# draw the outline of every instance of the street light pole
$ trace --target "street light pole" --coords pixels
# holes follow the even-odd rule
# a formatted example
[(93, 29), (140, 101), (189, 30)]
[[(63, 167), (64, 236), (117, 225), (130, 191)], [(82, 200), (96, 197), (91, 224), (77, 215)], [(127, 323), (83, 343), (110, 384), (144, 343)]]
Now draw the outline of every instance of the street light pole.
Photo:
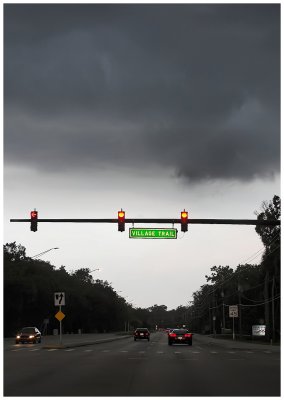
[[(100, 271), (100, 268), (96, 268), (96, 269), (90, 271), (89, 274), (91, 274), (91, 273), (96, 271)], [(93, 277), (92, 278), (92, 283), (97, 282), (98, 280), (98, 279), (95, 281)]]
[(54, 248), (49, 249), (45, 251), (31, 257), (29, 258), (33, 258), (32, 259), (43, 255), (50, 251), (56, 249), (60, 249), (58, 247), (54, 247)]
[(97, 271), (101, 270), (99, 269), (101, 268), (97, 268), (95, 269), (90, 271), (90, 273)]

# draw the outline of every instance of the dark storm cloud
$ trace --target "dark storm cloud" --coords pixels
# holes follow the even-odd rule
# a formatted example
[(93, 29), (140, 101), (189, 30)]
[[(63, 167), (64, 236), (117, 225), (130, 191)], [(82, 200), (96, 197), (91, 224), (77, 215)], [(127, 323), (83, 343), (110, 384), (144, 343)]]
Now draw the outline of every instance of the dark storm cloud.
[(280, 5), (252, 5), (98, 5), (29, 5), (5, 4), (4, 9), (5, 142), (5, 158), (7, 163), (30, 166), (47, 170), (58, 170), (74, 168), (92, 168), (99, 165), (138, 168), (157, 165), (172, 167), (178, 175), (194, 180), (222, 178), (247, 180), (259, 176), (271, 176), (279, 171), (280, 155), (279, 99), (280, 93)]

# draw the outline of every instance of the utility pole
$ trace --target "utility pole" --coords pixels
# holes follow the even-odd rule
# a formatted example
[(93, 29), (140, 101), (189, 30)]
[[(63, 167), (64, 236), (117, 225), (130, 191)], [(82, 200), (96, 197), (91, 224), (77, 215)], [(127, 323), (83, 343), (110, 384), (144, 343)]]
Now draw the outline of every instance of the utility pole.
[(215, 290), (213, 293), (213, 310), (214, 310), (212, 314), (213, 314), (213, 334), (215, 339), (216, 335), (216, 301)]
[(222, 300), (222, 304), (223, 320), (223, 324), (222, 322), (223, 328), (223, 333), (225, 333), (225, 313), (224, 306), (225, 308), (224, 303), (224, 291), (222, 290), (221, 294)]
[(242, 310), (241, 306), (242, 296), (241, 297), (242, 292), (242, 288), (241, 284), (238, 283), (238, 299), (239, 305), (238, 309), (239, 315), (238, 314), (239, 322), (239, 334), (240, 340), (242, 337)]
[(275, 342), (275, 321), (274, 298), (275, 282), (275, 275), (273, 275), (272, 286), (272, 294), (271, 292), (272, 300), (272, 341)]

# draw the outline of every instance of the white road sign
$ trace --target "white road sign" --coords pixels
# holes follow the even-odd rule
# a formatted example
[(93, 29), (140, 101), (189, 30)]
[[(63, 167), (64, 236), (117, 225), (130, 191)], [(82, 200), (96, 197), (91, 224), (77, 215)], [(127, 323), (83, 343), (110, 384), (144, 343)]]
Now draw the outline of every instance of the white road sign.
[(55, 293), (54, 294), (54, 305), (57, 306), (65, 306), (65, 293), (63, 292), (57, 292)]
[(266, 325), (253, 325), (252, 328), (252, 335), (255, 336), (265, 336), (265, 333)]
[(238, 305), (231, 305), (233, 306), (229, 306), (229, 317), (232, 317), (237, 318), (238, 316)]

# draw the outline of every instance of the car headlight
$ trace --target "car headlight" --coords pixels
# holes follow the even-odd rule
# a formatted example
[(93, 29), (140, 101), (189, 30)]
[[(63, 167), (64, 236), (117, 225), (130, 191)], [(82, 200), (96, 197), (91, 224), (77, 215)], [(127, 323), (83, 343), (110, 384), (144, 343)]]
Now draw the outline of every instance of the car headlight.
[(17, 335), (16, 338), (19, 339), (20, 337), (20, 335)]
[(30, 335), (29, 338), (34, 338), (34, 335)]

